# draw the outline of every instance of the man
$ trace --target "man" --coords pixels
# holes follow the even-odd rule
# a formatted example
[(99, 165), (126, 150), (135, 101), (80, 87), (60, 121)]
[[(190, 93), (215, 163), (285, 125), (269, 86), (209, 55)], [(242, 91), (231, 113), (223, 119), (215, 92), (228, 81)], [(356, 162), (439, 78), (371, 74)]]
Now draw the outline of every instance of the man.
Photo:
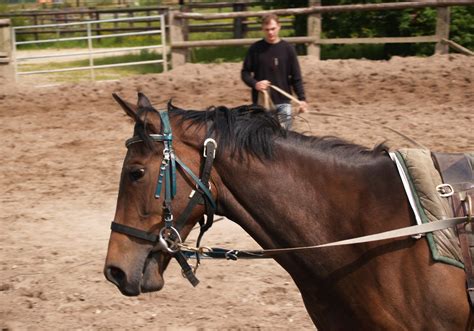
[(299, 112), (305, 112), (308, 106), (305, 100), (305, 96), (300, 68), (294, 47), (279, 37), (279, 33), (281, 27), (277, 16), (273, 14), (267, 14), (262, 19), (262, 30), (264, 34), (264, 39), (256, 42), (249, 49), (244, 61), (241, 73), (241, 77), (245, 84), (252, 88), (252, 102), (256, 104), (258, 99), (258, 93), (261, 91), (268, 91), (275, 106), (281, 122), (286, 129), (290, 129), (292, 122), (292, 113), (290, 99), (271, 88), (270, 85), (275, 85), (291, 95), (291, 86), (300, 101), (299, 106)]

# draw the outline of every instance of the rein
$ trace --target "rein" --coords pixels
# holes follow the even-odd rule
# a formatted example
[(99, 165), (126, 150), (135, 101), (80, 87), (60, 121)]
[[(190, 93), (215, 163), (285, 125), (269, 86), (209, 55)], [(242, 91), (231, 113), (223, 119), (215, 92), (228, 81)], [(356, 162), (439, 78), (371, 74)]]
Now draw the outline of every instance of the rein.
[[(204, 204), (207, 217), (207, 221), (200, 220), (200, 232), (197, 243), (198, 247), (203, 234), (212, 226), (215, 211), (217, 207), (214, 199), (210, 191), (210, 175), (215, 155), (217, 144), (213, 138), (207, 138), (204, 142), (204, 161), (201, 178), (195, 175), (190, 168), (175, 155), (172, 145), (173, 138), (168, 113), (166, 110), (159, 111), (162, 127), (162, 134), (147, 134), (153, 141), (164, 143), (163, 155), (154, 196), (158, 200), (161, 196), (164, 185), (163, 210), (164, 227), (156, 234), (115, 222), (111, 222), (110, 230), (153, 243), (155, 249), (169, 254), (176, 258), (182, 269), (183, 274), (194, 287), (200, 282), (187, 262), (185, 254), (181, 250), (182, 240), (180, 236), (180, 231), (186, 223), (192, 211), (197, 204)], [(172, 209), (172, 203), (177, 191), (176, 179), (177, 165), (190, 176), (196, 185), (196, 189), (192, 190), (188, 204), (178, 219), (174, 221)], [(132, 144), (144, 142), (140, 137), (135, 136), (127, 140), (125, 144), (128, 149)], [(199, 263), (199, 255), (195, 255)]]
[[(348, 119), (364, 123), (368, 125), (372, 125), (374, 124), (381, 125), (375, 122), (353, 117), (327, 113), (312, 111), (306, 112), (310, 115), (318, 116), (331, 117), (335, 117), (339, 118)], [(390, 127), (383, 125), (380, 126), (383, 128), (389, 130), (400, 136), (419, 148), (427, 150), (428, 148), (411, 138), (404, 134)], [(270, 85), (270, 87), (281, 94), (285, 96), (299, 105), (302, 102), (296, 98), (292, 95), (288, 93), (280, 88), (274, 85)]]
[(217, 248), (200, 247), (196, 248), (191, 248), (185, 245), (181, 245), (186, 256), (191, 257), (197, 253), (201, 254), (203, 257), (216, 258), (221, 258), (231, 260), (236, 260), (239, 258), (253, 259), (262, 258), (271, 258), (276, 255), (286, 253), (316, 249), (327, 247), (331, 247), (365, 243), (384, 240), (424, 234), (448, 228), (453, 227), (459, 224), (469, 222), (470, 216), (449, 218), (433, 222), (416, 225), (365, 236), (318, 245), (306, 246), (287, 248), (282, 248), (255, 250), (244, 250)]

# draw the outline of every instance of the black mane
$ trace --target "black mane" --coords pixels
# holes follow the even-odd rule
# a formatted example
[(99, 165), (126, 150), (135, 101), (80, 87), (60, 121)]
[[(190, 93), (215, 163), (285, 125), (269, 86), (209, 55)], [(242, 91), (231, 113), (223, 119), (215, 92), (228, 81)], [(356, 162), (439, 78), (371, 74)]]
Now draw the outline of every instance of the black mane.
[(339, 158), (345, 158), (350, 157), (354, 162), (354, 157), (377, 156), (387, 148), (382, 144), (378, 145), (373, 149), (351, 143), (339, 138), (330, 136), (316, 137), (308, 136), (281, 128), (277, 115), (266, 111), (260, 106), (252, 105), (242, 106), (230, 109), (223, 106), (209, 108), (205, 111), (189, 110), (184, 110), (169, 104), (170, 116), (176, 116), (180, 117), (181, 124), (188, 124), (188, 129), (194, 126), (199, 129), (206, 124), (209, 135), (215, 137), (219, 146), (218, 151), (230, 150), (232, 154), (242, 156), (242, 152), (247, 152), (261, 159), (273, 157), (274, 141), (279, 138), (291, 140), (296, 146), (304, 146), (321, 151), (328, 152)]
[[(308, 136), (282, 128), (277, 115), (257, 105), (246, 105), (230, 109), (223, 106), (211, 107), (204, 111), (199, 110), (184, 110), (173, 106), (170, 101), (168, 108), (170, 117), (179, 117), (180, 125), (187, 125), (186, 129), (207, 127), (208, 137), (216, 138), (219, 147), (217, 150), (219, 155), (223, 151), (230, 151), (233, 156), (237, 155), (242, 157), (244, 152), (249, 153), (261, 159), (269, 159), (273, 157), (274, 144), (276, 139), (283, 139), (298, 148), (307, 148), (319, 152), (327, 153), (338, 159), (354, 162), (376, 156), (387, 150), (385, 144), (380, 144), (371, 149), (351, 143), (339, 138), (331, 136)], [(140, 107), (137, 115), (144, 120), (135, 123), (134, 135), (143, 140), (147, 148), (154, 150), (155, 146), (154, 140), (149, 136), (147, 126), (149, 113), (160, 113), (152, 107)]]
[(196, 124), (198, 128), (207, 125), (208, 133), (209, 136), (215, 137), (219, 146), (218, 151), (226, 150), (230, 150), (233, 155), (237, 154), (241, 157), (244, 150), (260, 158), (271, 158), (273, 154), (274, 139), (280, 137), (285, 138), (288, 132), (282, 128), (276, 115), (266, 111), (261, 107), (254, 105), (246, 105), (230, 109), (223, 106), (209, 108), (205, 111), (187, 110), (180, 109), (170, 105), (170, 116), (179, 116), (182, 124), (187, 123), (189, 128)]

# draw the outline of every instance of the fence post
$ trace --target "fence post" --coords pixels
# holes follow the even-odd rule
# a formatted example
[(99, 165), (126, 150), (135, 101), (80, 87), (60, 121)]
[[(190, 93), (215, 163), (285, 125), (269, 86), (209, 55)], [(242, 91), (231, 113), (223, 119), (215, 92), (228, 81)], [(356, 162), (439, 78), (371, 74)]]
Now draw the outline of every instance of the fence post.
[[(319, 41), (321, 37), (321, 23), (322, 15), (319, 13), (308, 14), (307, 21), (307, 35), (316, 38), (316, 42), (310, 43), (307, 48), (307, 54), (315, 57), (320, 60), (320, 47)], [(309, 0), (309, 6), (321, 6), (321, 0)]]
[[(96, 30), (97, 28), (96, 33), (97, 35), (101, 35), (101, 24), (99, 23), (97, 24), (96, 25)], [(96, 11), (96, 20), (99, 21), (100, 21), (100, 15), (99, 11)], [(98, 38), (97, 41), (97, 43), (101, 44), (101, 38)]]
[(92, 32), (91, 23), (87, 23), (87, 33), (88, 53), (90, 70), (90, 77), (92, 81), (95, 81), (95, 72), (93, 67), (94, 65), (94, 59), (92, 53), (93, 49), (92, 36)]
[(174, 48), (172, 43), (176, 42), (185, 41), (186, 37), (184, 26), (184, 19), (177, 18), (176, 15), (179, 11), (171, 10), (169, 14), (169, 18), (170, 22), (169, 23), (170, 39), (171, 55), (171, 59), (172, 67), (175, 68), (185, 64), (187, 59), (188, 52), (188, 48)]
[(12, 39), (11, 41), (12, 33), (11, 23), (10, 19), (0, 19), (0, 77), (4, 77), (7, 82), (9, 81), (13, 82), (15, 80), (14, 73), (12, 46)]
[[(38, 18), (37, 14), (32, 14), (33, 16), (33, 25), (38, 25)], [(34, 33), (34, 38), (35, 40), (39, 40), (39, 36), (37, 32)], [(36, 28), (35, 31), (37, 31)]]
[[(244, 37), (246, 33), (246, 25), (243, 21), (247, 18), (237, 17), (239, 18), (234, 18), (233, 31), (233, 32), (234, 39), (239, 39), (244, 38)], [(244, 3), (235, 3), (231, 6), (233, 6), (233, 11), (236, 12), (241, 11), (245, 11), (246, 9), (246, 4)]]
[(435, 54), (449, 54), (449, 45), (442, 42), (442, 39), (449, 39), (450, 21), (450, 7), (438, 7), (437, 10), (436, 34), (438, 41), (435, 47)]

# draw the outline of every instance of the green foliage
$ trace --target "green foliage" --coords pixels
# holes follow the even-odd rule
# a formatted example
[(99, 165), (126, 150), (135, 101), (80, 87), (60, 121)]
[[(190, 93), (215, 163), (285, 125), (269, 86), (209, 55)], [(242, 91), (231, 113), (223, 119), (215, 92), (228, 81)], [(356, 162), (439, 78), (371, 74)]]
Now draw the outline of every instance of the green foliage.
[(139, 0), (139, 6), (147, 6), (162, 5), (162, 1), (160, 0)]
[[(266, 9), (285, 8), (299, 8), (308, 6), (308, 0), (277, 0), (270, 3), (265, 3), (263, 7)], [(295, 15), (293, 18), (294, 22), (295, 32), (294, 36), (305, 36), (307, 33), (307, 21), (305, 15)]]
[(474, 50), (474, 6), (468, 6), (464, 7), (453, 7), (451, 11), (450, 39), (459, 44), (471, 50)]
[(384, 59), (384, 46), (380, 44), (372, 44), (366, 45), (362, 44), (354, 45), (350, 44), (348, 45), (322, 45), (321, 50), (321, 59), (350, 59), (357, 58), (355, 59), (364, 58), (374, 60)]
[[(435, 8), (420, 9), (399, 10), (387, 11), (364, 11), (341, 13), (331, 13), (323, 14), (322, 24), (323, 38), (386, 37), (420, 36), (435, 35), (437, 12)], [(322, 58), (344, 58), (352, 53), (355, 58), (362, 57), (371, 58), (378, 55), (380, 59), (386, 59), (394, 55), (406, 56), (411, 55), (431, 55), (434, 51), (434, 43), (422, 43), (418, 44), (385, 44), (381, 52), (379, 46), (367, 45), (332, 45), (322, 47)], [(457, 6), (451, 7), (450, 39), (469, 49), (474, 49), (474, 6)], [(373, 3), (382, 3), (387, 1), (379, 0), (322, 0), (322, 6)], [(292, 1), (288, 0), (277, 0), (267, 7), (278, 8), (307, 7), (309, 0)], [(306, 15), (299, 15), (295, 19), (296, 35), (306, 35), (306, 26)], [(401, 0), (396, 0), (391, 2), (404, 2)]]

